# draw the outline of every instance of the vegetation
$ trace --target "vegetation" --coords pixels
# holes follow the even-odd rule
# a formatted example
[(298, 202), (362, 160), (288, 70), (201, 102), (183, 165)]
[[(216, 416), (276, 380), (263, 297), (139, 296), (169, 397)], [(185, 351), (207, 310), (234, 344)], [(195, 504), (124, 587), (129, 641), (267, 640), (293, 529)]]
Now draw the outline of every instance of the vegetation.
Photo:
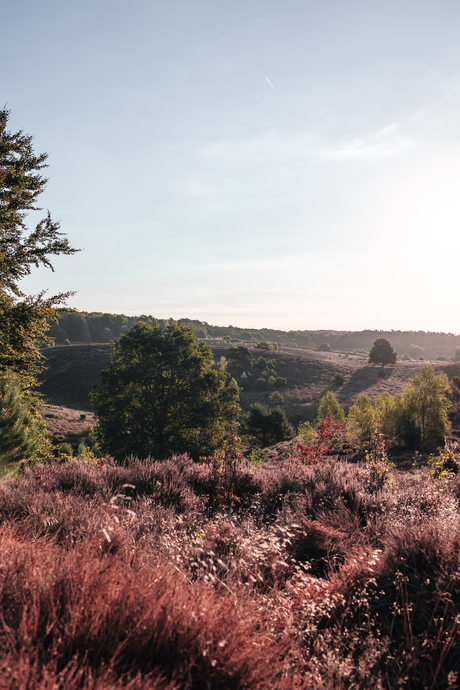
[[(45, 189), (47, 181), (40, 172), (46, 167), (47, 154), (36, 155), (33, 149), (32, 137), (21, 132), (12, 133), (7, 129), (10, 112), (3, 108), (0, 112), (0, 349), (0, 375), (7, 375), (9, 392), (3, 394), (15, 396), (15, 406), (18, 422), (12, 434), (16, 439), (4, 457), (15, 457), (22, 451), (27, 458), (37, 443), (42, 456), (47, 454), (47, 445), (40, 414), (40, 399), (32, 390), (38, 385), (37, 375), (43, 369), (39, 347), (45, 340), (50, 321), (57, 318), (56, 306), (64, 302), (69, 293), (62, 293), (46, 299), (44, 291), (37, 296), (26, 296), (20, 288), (20, 280), (30, 274), (32, 267), (44, 266), (52, 270), (51, 257), (75, 252), (64, 235), (59, 232), (59, 224), (52, 220), (50, 213), (30, 231), (25, 222), (28, 212), (40, 210), (36, 205), (37, 199)], [(21, 442), (18, 441), (19, 428), (23, 429)], [(32, 426), (35, 431), (32, 443)], [(15, 375), (14, 380), (7, 371)]]
[(243, 431), (256, 441), (259, 446), (263, 448), (293, 438), (294, 434), (294, 429), (287, 419), (285, 411), (280, 407), (271, 408), (259, 402), (253, 405), (249, 414), (243, 425)]
[(163, 332), (158, 325), (150, 325), (140, 322), (115, 342), (112, 351), (112, 361), (101, 374), (102, 385), (93, 392), (92, 399), (97, 410), (98, 420), (97, 430), (102, 449), (121, 462), (127, 456), (164, 458), (172, 454), (188, 451), (194, 458), (211, 453), (223, 440), (226, 429), (235, 425), (240, 414), (238, 386), (226, 371), (225, 360), (218, 365), (214, 364), (211, 350), (203, 342), (198, 342), (191, 329), (180, 323), (170, 323)]
[(0, 377), (0, 469), (16, 462), (33, 458), (37, 455), (41, 447), (43, 435), (42, 425), (39, 425), (37, 418), (32, 413), (26, 396), (23, 390), (20, 377), (12, 372), (8, 372)]
[(396, 364), (397, 354), (390, 342), (384, 338), (378, 338), (374, 343), (369, 354), (369, 363), (380, 364), (384, 366), (388, 364)]
[(308, 687), (367, 690), (387, 687), (449, 688), (458, 668), (457, 640), (460, 614), (457, 547), (460, 540), (459, 475), (434, 482), (428, 473), (399, 474), (379, 488), (371, 468), (331, 458), (309, 466), (293, 459), (270, 469), (238, 461), (232, 480), (236, 501), (222, 505), (212, 501), (214, 481), (208, 470), (213, 463), (193, 463), (185, 455), (162, 463), (131, 461), (125, 466), (78, 461), (34, 467), (20, 479), (0, 484), (0, 633), (2, 637), (2, 689), (45, 688), (96, 690), (125, 687), (131, 690), (190, 690), (228, 688), (252, 690)]

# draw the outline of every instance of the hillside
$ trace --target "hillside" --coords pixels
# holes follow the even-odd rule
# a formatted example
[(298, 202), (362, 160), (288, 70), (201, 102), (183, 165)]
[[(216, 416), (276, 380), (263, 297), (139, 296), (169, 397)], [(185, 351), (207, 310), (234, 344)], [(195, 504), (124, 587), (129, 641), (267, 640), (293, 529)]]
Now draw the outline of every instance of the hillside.
[[(287, 379), (287, 385), (279, 391), (284, 395), (286, 412), (295, 420), (312, 418), (321, 398), (327, 390), (333, 390), (341, 404), (347, 407), (354, 403), (360, 394), (365, 393), (372, 399), (386, 391), (392, 395), (402, 391), (408, 380), (419, 371), (420, 361), (398, 362), (393, 366), (385, 368), (386, 378), (379, 377), (380, 368), (368, 365), (366, 359), (350, 357), (346, 359), (333, 355), (328, 359), (315, 353), (288, 348), (279, 352), (253, 350), (254, 356), (262, 356), (275, 361), (278, 374)], [(43, 382), (40, 390), (48, 403), (91, 412), (89, 397), (91, 389), (100, 383), (100, 373), (110, 360), (110, 344), (47, 347), (43, 352), (47, 368), (40, 377)], [(248, 391), (241, 393), (241, 405), (246, 410), (255, 401), (268, 399), (269, 392)], [(433, 362), (434, 369), (447, 372), (449, 379), (460, 374), (460, 363), (445, 363)], [(333, 386), (334, 374), (342, 374), (345, 380), (342, 386)], [(227, 355), (228, 348), (217, 347), (213, 348), (216, 358)]]

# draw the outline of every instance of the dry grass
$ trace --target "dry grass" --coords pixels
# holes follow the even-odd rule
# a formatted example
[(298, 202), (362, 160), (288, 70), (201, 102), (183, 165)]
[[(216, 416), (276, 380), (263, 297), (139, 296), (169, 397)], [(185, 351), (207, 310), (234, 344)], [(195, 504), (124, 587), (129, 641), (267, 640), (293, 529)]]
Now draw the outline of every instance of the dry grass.
[(4, 481), (0, 486), (0, 689), (155, 689), (248, 688), (455, 688), (459, 662), (460, 590), (460, 478), (436, 483), (426, 474), (397, 474), (392, 484), (376, 492), (367, 468), (334, 459), (312, 468), (288, 462), (274, 469), (242, 467), (234, 489), (241, 501), (225, 509), (209, 500), (213, 486), (207, 468), (182, 456), (163, 463), (130, 461), (126, 466), (100, 468), (77, 461), (32, 468), (19, 481)]

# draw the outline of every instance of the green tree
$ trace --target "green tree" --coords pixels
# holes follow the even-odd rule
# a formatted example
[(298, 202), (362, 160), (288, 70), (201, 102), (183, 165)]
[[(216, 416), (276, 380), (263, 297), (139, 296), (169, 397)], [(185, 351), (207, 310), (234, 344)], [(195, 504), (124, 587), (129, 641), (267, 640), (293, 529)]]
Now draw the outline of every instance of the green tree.
[(265, 447), (293, 438), (295, 432), (292, 426), (287, 419), (285, 411), (281, 407), (270, 408), (262, 403), (258, 402), (251, 405), (251, 410), (244, 424), (244, 431), (254, 439), (260, 447)]
[(21, 375), (24, 383), (30, 388), (36, 383), (36, 375), (41, 370), (39, 346), (45, 340), (50, 320), (57, 318), (56, 306), (63, 302), (70, 293), (62, 293), (46, 299), (44, 294), (26, 297), (19, 287), (20, 280), (31, 273), (32, 267), (44, 266), (53, 270), (50, 258), (55, 255), (75, 253), (66, 237), (59, 232), (59, 224), (52, 220), (49, 211), (45, 219), (41, 220), (33, 230), (28, 229), (25, 222), (28, 212), (39, 210), (35, 204), (39, 195), (44, 191), (47, 181), (40, 172), (46, 166), (47, 154), (34, 155), (32, 137), (21, 132), (11, 133), (7, 129), (10, 112), (4, 108), (0, 113), (0, 341), (0, 372), (9, 369)]
[(320, 352), (330, 352), (332, 351), (331, 346), (327, 343), (323, 343), (319, 345), (317, 349)]
[(352, 446), (362, 450), (370, 448), (374, 443), (376, 434), (378, 433), (378, 417), (375, 408), (366, 394), (359, 396), (356, 402), (350, 409), (348, 413), (346, 431), (348, 440)]
[(22, 393), (39, 427), (40, 401), (32, 391), (37, 384), (37, 374), (43, 369), (39, 348), (47, 339), (46, 333), (49, 327), (49, 321), (57, 318), (57, 306), (63, 302), (70, 293), (60, 294), (45, 299), (45, 292), (32, 296), (26, 296), (21, 290), (19, 284), (22, 279), (31, 273), (32, 268), (44, 266), (53, 270), (51, 257), (62, 254), (71, 254), (75, 252), (64, 235), (59, 232), (59, 224), (53, 221), (49, 212), (31, 231), (26, 224), (27, 213), (38, 210), (35, 202), (45, 188), (47, 181), (40, 172), (46, 167), (47, 154), (35, 155), (32, 138), (21, 131), (12, 133), (7, 129), (10, 112), (3, 108), (0, 112), (0, 337), (0, 374), (10, 370), (19, 376)]
[(331, 415), (334, 421), (343, 424), (345, 421), (345, 414), (335, 395), (332, 391), (327, 391), (325, 395), (321, 398), (317, 416), (319, 421), (326, 419), (328, 415)]
[(396, 364), (397, 354), (388, 340), (384, 338), (379, 338), (375, 340), (373, 345), (369, 354), (369, 363), (380, 364), (384, 366), (387, 364)]
[(10, 372), (0, 376), (0, 467), (22, 460), (29, 460), (41, 449), (43, 432), (31, 410), (30, 404), (22, 388), (20, 377)]
[(443, 438), (450, 428), (448, 417), (448, 411), (451, 405), (451, 391), (446, 373), (436, 373), (430, 365), (424, 364), (417, 375), (410, 379), (402, 394), (404, 409), (421, 429), (421, 445), (427, 447), (433, 447), (444, 439)]
[(150, 456), (164, 458), (176, 453), (188, 452), (194, 458), (211, 453), (222, 441), (228, 427), (235, 426), (240, 413), (238, 386), (226, 371), (226, 363), (223, 357), (218, 367), (214, 364), (211, 350), (203, 342), (199, 342), (191, 329), (178, 322), (170, 322), (164, 331), (158, 324), (150, 325), (140, 322), (112, 344), (112, 361), (101, 373), (102, 385), (92, 392), (92, 401), (97, 409), (98, 421), (97, 429), (102, 448), (121, 462), (128, 454), (144, 458)]

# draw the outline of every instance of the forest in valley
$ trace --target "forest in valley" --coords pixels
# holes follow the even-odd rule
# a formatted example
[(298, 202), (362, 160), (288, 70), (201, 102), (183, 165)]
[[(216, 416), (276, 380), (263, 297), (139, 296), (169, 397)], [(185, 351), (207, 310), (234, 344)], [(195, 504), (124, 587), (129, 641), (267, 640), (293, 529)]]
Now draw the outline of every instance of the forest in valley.
[[(41, 173), (47, 154), (35, 155), (31, 136), (7, 130), (9, 111), (0, 109), (0, 636), (0, 690), (159, 690), (332, 688), (439, 689), (458, 687), (460, 625), (460, 380), (455, 363), (427, 362), (430, 343), (445, 338), (445, 358), (455, 358), (456, 335), (366, 332), (366, 341), (356, 335), (321, 331), (304, 336), (325, 359), (299, 358), (296, 347), (304, 344), (300, 332), (287, 333), (295, 353), (282, 358), (282, 331), (215, 332), (205, 323), (65, 312), (66, 294), (26, 296), (19, 283), (35, 266), (51, 267), (52, 257), (76, 252), (49, 213), (31, 232), (24, 221), (47, 183)], [(79, 352), (79, 347), (51, 347), (62, 338), (62, 344), (103, 342), (104, 367), (96, 367), (87, 409), (71, 409), (51, 402), (40, 389), (55, 354)], [(72, 363), (59, 361), (53, 372), (55, 392)], [(73, 414), (73, 437), (63, 441), (64, 409)], [(86, 345), (80, 354), (86, 365), (99, 356), (101, 348)], [(228, 338), (225, 356), (207, 338)], [(365, 350), (348, 363), (346, 348)], [(297, 406), (293, 415), (286, 404), (288, 396)], [(333, 360), (341, 342), (345, 349)]]

